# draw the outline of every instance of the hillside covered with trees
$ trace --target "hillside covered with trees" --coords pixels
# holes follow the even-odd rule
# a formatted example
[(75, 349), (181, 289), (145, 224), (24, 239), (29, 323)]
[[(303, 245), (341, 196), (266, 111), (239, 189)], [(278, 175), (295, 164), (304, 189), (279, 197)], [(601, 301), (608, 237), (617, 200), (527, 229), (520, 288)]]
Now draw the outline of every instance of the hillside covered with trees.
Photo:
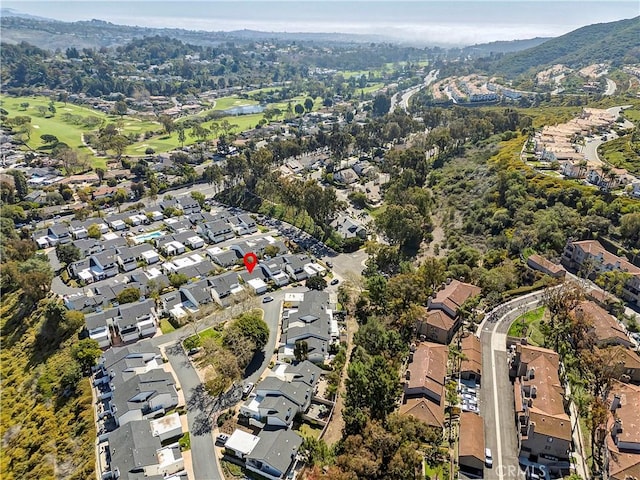
[(508, 55), (482, 66), (483, 61), (479, 62), (478, 66), (485, 68), (493, 73), (498, 73), (512, 77), (524, 73), (533, 68), (538, 68), (555, 64), (564, 64), (571, 67), (584, 66), (595, 63), (611, 63), (615, 66), (640, 62), (640, 17), (586, 26), (556, 38), (550, 39), (540, 45)]
[(92, 397), (88, 374), (90, 368), (101, 353), (96, 341), (78, 338), (84, 323), (84, 315), (80, 312), (67, 310), (57, 298), (48, 293), (53, 274), (46, 256), (35, 254), (36, 248), (32, 240), (19, 236), (10, 219), (2, 217), (0, 233), (2, 256), (0, 283), (2, 298), (0, 309), (0, 324), (2, 349), (0, 353), (0, 373), (2, 377), (2, 394), (0, 398), (0, 434), (2, 441), (0, 452), (0, 470), (5, 480), (32, 478), (47, 479), (59, 478), (85, 480), (94, 476), (95, 455), (94, 450), (95, 430), (92, 407)]

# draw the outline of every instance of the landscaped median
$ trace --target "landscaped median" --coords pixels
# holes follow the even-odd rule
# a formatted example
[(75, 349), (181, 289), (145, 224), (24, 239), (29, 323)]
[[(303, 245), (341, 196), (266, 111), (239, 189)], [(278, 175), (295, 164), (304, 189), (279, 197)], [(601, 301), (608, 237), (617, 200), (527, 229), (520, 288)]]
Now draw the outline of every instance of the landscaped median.
[(544, 337), (539, 326), (547, 314), (547, 309), (543, 306), (525, 313), (517, 318), (511, 325), (508, 332), (508, 336), (513, 337), (527, 338), (530, 344), (540, 346), (544, 344)]

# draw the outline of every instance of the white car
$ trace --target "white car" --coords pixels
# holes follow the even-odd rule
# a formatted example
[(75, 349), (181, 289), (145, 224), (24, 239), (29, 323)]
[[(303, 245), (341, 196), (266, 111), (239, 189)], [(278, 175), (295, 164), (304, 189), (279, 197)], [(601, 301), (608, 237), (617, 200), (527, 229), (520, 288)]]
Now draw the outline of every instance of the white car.
[(493, 462), (491, 449), (487, 448), (485, 450), (485, 464), (488, 468), (492, 468)]
[(243, 394), (243, 398), (245, 398), (250, 394), (254, 387), (254, 383), (250, 382), (243, 387), (243, 391), (242, 392)]

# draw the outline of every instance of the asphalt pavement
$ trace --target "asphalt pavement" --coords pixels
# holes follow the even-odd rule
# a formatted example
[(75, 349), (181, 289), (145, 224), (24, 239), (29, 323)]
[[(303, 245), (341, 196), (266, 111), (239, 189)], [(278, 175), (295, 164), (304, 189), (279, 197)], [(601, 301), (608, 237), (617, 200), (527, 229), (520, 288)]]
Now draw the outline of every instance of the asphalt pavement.
[(492, 450), (494, 460), (493, 471), (485, 470), (485, 478), (497, 478), (501, 479), (522, 478), (518, 460), (518, 444), (515, 426), (515, 410), (513, 386), (508, 375), (508, 362), (506, 346), (507, 332), (512, 322), (526, 311), (536, 308), (544, 293), (540, 291), (520, 297), (498, 307), (488, 314), (486, 319), (479, 329), (482, 346), (482, 364), (483, 368), (482, 385), (480, 392), (480, 408), (485, 428), (485, 445)]

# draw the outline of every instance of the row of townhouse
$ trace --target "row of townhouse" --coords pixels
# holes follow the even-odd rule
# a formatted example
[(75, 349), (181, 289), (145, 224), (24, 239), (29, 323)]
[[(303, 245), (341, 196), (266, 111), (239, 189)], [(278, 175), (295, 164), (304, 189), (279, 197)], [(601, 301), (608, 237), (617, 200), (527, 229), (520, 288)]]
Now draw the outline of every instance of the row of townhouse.
[[(60, 235), (67, 233), (67, 237), (80, 251), (84, 258), (70, 265), (69, 272), (72, 277), (86, 284), (112, 277), (121, 272), (130, 272), (141, 266), (148, 266), (161, 261), (161, 255), (165, 257), (173, 257), (203, 248), (206, 244), (205, 239), (210, 240), (209, 236), (202, 237), (194, 230), (195, 226), (191, 222), (206, 216), (213, 217), (205, 212), (191, 215), (190, 219), (181, 220), (173, 218), (164, 220), (166, 226), (172, 233), (160, 230), (134, 237), (132, 242), (140, 244), (131, 247), (124, 237), (114, 232), (109, 232), (107, 223), (102, 225), (106, 231), (100, 239), (86, 238), (72, 239), (76, 237), (66, 231), (66, 226), (60, 225), (52, 227), (48, 230), (55, 230)], [(179, 269), (180, 265), (176, 266), (174, 262), (168, 262), (162, 265), (165, 271), (172, 273)], [(47, 236), (48, 241), (39, 236), (38, 241), (49, 242), (51, 236)], [(59, 235), (54, 243), (65, 243)], [(279, 248), (286, 252), (284, 245), (280, 241)], [(197, 262), (186, 262), (191, 265)], [(236, 236), (231, 234), (229, 238)], [(271, 242), (276, 242), (271, 238)]]
[(237, 428), (225, 443), (224, 454), (244, 463), (247, 469), (271, 480), (287, 478), (294, 467), (303, 438), (291, 430), (296, 415), (308, 416), (313, 401), (317, 399), (316, 395), (322, 370), (308, 360), (294, 365), (283, 363), (277, 363), (267, 376), (256, 385), (255, 390), (240, 408), (240, 415), (252, 426), (260, 429), (257, 436)]
[(134, 342), (142, 338), (152, 336), (157, 332), (158, 324), (158, 319), (155, 306), (155, 301), (151, 299), (144, 299), (139, 301), (103, 310), (98, 306), (98, 310), (85, 316), (85, 326), (91, 339), (96, 340), (101, 348), (107, 348), (116, 343), (121, 342), (125, 343)]
[(559, 377), (560, 361), (557, 353), (548, 349), (525, 345), (517, 345), (510, 367), (510, 374), (514, 380), (515, 411), (519, 450), (519, 455), (529, 461), (545, 465), (552, 475), (561, 476), (569, 473), (572, 447), (572, 432), (568, 401), (565, 395), (564, 386)]
[(569, 238), (561, 257), (561, 262), (568, 270), (580, 272), (590, 279), (594, 279), (598, 275), (606, 272), (615, 271), (627, 273), (629, 277), (625, 283), (623, 290), (623, 296), (625, 300), (640, 305), (640, 268), (630, 262), (625, 258), (611, 253), (604, 248), (600, 242), (593, 240), (575, 241)]
[(93, 372), (93, 385), (96, 390), (99, 452), (98, 457), (99, 474), (101, 479), (125, 479), (132, 480), (144, 477), (159, 480), (177, 480), (185, 475), (184, 462), (178, 440), (183, 434), (182, 426), (178, 413), (164, 414), (181, 403), (172, 373), (164, 368), (164, 363), (159, 350), (155, 347), (134, 346), (107, 350), (100, 359)]
[[(444, 430), (445, 398), (445, 387), (447, 380), (447, 363), (449, 350), (446, 345), (429, 342), (422, 342), (411, 346), (409, 357), (404, 376), (402, 402), (400, 408), (400, 414), (410, 415), (439, 430)], [(458, 375), (459, 379), (470, 385), (477, 385), (481, 382), (482, 368), (482, 350), (479, 338), (472, 334), (463, 338), (461, 342), (461, 350), (463, 354)], [(462, 410), (477, 415), (477, 405), (466, 404), (463, 398)], [(480, 459), (484, 463), (484, 453)]]
[[(178, 319), (198, 312), (202, 306), (214, 302), (223, 307), (230, 305), (234, 297), (246, 291), (258, 295), (267, 292), (268, 282), (275, 281), (285, 270), (291, 272), (281, 284), (286, 284), (296, 279), (294, 265), (302, 264), (302, 271), (306, 275), (305, 266), (314, 264), (306, 255), (286, 255), (278, 258), (285, 265), (275, 270), (256, 268), (252, 273), (234, 270), (217, 275), (210, 274), (217, 269), (214, 264), (196, 255), (162, 265), (165, 271), (155, 268), (137, 272), (129, 275), (128, 282), (86, 289), (82, 293), (65, 297), (65, 305), (70, 309), (81, 311), (86, 314), (85, 322), (90, 338), (97, 340), (102, 349), (121, 342), (128, 343), (156, 333), (159, 317), (163, 315)], [(157, 303), (145, 297), (151, 293), (151, 289), (169, 287), (169, 276), (173, 272), (184, 274), (190, 280), (177, 289), (161, 295)], [(122, 291), (130, 288), (137, 288), (141, 295), (141, 301), (118, 306), (117, 298)], [(323, 358), (328, 355), (327, 346), (338, 336), (336, 323), (331, 319), (325, 330), (329, 330), (322, 346), (318, 346), (318, 352), (323, 351)], [(311, 332), (307, 335), (299, 333), (291, 339), (307, 339), (315, 349), (314, 339), (319, 337)], [(293, 346), (286, 344), (284, 355), (292, 358)], [(319, 275), (324, 272), (324, 267), (317, 265), (318, 269), (312, 269), (312, 274)], [(325, 315), (331, 316), (330, 310)]]
[(624, 480), (640, 478), (640, 386), (614, 381), (608, 399), (608, 416), (606, 424), (599, 433), (606, 436), (606, 463), (605, 467), (611, 480)]
[(340, 334), (337, 321), (334, 319), (328, 292), (310, 291), (303, 293), (285, 294), (285, 302), (290, 307), (283, 310), (280, 346), (278, 350), (278, 359), (282, 361), (293, 361), (295, 357), (294, 351), (298, 342), (306, 342), (307, 359), (314, 363), (325, 363), (329, 358), (330, 346), (338, 343)]
[(480, 294), (481, 290), (479, 287), (456, 280), (448, 280), (435, 295), (428, 300), (427, 307), (424, 311), (424, 317), (417, 322), (417, 334), (427, 340), (445, 345), (449, 344), (461, 325), (461, 319), (459, 315), (459, 311), (465, 301)]
[[(202, 211), (198, 202), (192, 199), (184, 197), (179, 200), (168, 200), (161, 203), (158, 207), (150, 208), (136, 212), (114, 213), (107, 214), (104, 218), (94, 217), (84, 220), (75, 220), (57, 223), (34, 233), (33, 237), (40, 248), (44, 248), (89, 238), (89, 231), (96, 224), (101, 235), (105, 235), (111, 232), (123, 232), (132, 228), (156, 222), (163, 221), (165, 229), (173, 233), (178, 233), (188, 230), (196, 230), (193, 236), (199, 235), (209, 243), (213, 244), (239, 236), (250, 234), (257, 232), (257, 225), (254, 219), (247, 214), (236, 215), (224, 209), (214, 213)], [(164, 213), (171, 207), (173, 209), (172, 214), (179, 213), (166, 219)], [(136, 241), (145, 241), (145, 236), (140, 236), (144, 238)]]

